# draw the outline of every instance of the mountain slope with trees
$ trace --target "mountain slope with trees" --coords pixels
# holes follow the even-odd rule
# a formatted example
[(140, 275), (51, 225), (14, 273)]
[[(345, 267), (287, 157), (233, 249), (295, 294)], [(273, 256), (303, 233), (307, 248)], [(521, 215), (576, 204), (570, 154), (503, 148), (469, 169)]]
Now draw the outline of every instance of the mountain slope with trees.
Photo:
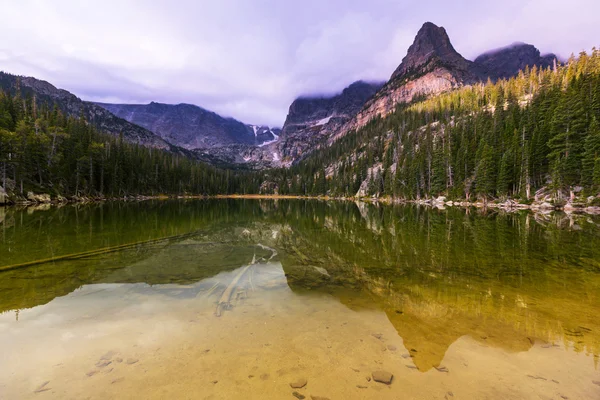
[(595, 48), (591, 54), (581, 53), (578, 58), (571, 57), (566, 64), (555, 69), (527, 69), (514, 78), (470, 85), (425, 99), (419, 98), (410, 103), (401, 103), (385, 118), (376, 118), (360, 129), (351, 131), (327, 147), (320, 149), (299, 165), (288, 171), (278, 171), (270, 176), (278, 184), (280, 193), (346, 196), (362, 195), (389, 196), (410, 200), (447, 196), (454, 199), (481, 200), (514, 198), (530, 203), (536, 195), (558, 202), (575, 201), (576, 197), (596, 195), (600, 190), (600, 52)]
[(118, 117), (93, 103), (87, 102), (82, 100), (66, 90), (58, 89), (48, 82), (31, 77), (22, 77), (0, 72), (0, 90), (11, 96), (18, 95), (32, 111), (43, 105), (51, 108), (55, 106), (67, 117), (82, 117), (100, 131), (117, 136), (122, 134), (125, 140), (133, 143), (137, 143), (145, 146), (166, 149), (171, 149), (172, 145), (148, 130)]
[(31, 96), (22, 97), (20, 90), (12, 94), (0, 90), (0, 203), (28, 200), (40, 201), (33, 193), (49, 194), (54, 199), (69, 197), (75, 200), (83, 198), (120, 198), (139, 195), (185, 195), (224, 194), (256, 192), (259, 185), (258, 177), (216, 168), (194, 160), (189, 155), (129, 142), (123, 132), (117, 136), (99, 132), (94, 125), (84, 118), (85, 112), (78, 118), (65, 114), (56, 103), (49, 104)]

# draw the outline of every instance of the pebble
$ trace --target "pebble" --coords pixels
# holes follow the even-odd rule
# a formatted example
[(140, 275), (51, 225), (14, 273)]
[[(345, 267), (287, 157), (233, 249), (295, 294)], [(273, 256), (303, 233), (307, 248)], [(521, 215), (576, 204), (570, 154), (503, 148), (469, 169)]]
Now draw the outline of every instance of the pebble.
[(406, 353), (404, 354), (402, 354), (401, 357), (406, 359), (409, 358), (410, 358), (410, 354)]
[(93, 376), (94, 375), (100, 371), (97, 370), (92, 370), (88, 372), (85, 374), (89, 377)]
[(368, 377), (367, 375), (366, 380), (370, 382), (371, 381), (371, 377), (369, 375)]
[(213, 384), (217, 384), (218, 382), (218, 380), (213, 380), (212, 382)]
[(139, 360), (136, 358), (129, 358), (126, 360), (126, 364), (132, 365), (133, 364), (137, 363)]
[(390, 372), (382, 370), (377, 370), (372, 373), (373, 380), (377, 382), (383, 383), (388, 385), (392, 383), (393, 377), (393, 376)]
[(396, 351), (397, 349), (398, 348), (394, 345), (387, 345), (387, 349), (390, 351)]
[(123, 359), (119, 357), (115, 359), (115, 362), (120, 363), (124, 362), (123, 361)]
[(301, 388), (307, 385), (307, 379), (305, 378), (300, 378), (295, 381), (290, 383), (290, 385), (291, 387), (296, 389)]
[(268, 373), (264, 373), (260, 375), (260, 378), (263, 380), (268, 380), (270, 376)]
[(382, 340), (383, 336), (381, 333), (372, 333), (371, 336), (375, 337), (377, 339)]
[(360, 389), (365, 389), (369, 387), (361, 385), (360, 385), (356, 385), (356, 387)]
[(593, 384), (600, 386), (600, 381), (592, 381)]
[(51, 381), (47, 381), (38, 386), (38, 388), (33, 392), (36, 393), (40, 393), (52, 389), (46, 387), (50, 382)]
[(438, 366), (440, 367), (435, 367), (436, 370), (440, 372), (445, 372), (445, 373), (449, 372), (448, 368), (444, 366)]
[(295, 391), (291, 394), (295, 397), (301, 400), (305, 399), (305, 396)]
[(311, 399), (314, 400), (330, 400), (330, 399), (326, 397), (320, 396), (311, 395)]
[(117, 378), (111, 381), (111, 384), (113, 384), (121, 382), (126, 378), (123, 377), (119, 377), (121, 378)]

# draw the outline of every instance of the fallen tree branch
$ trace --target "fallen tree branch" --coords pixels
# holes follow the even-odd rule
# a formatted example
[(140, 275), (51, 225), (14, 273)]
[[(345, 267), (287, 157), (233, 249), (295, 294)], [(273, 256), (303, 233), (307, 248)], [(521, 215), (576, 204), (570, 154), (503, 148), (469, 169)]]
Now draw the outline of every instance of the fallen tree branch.
[(222, 310), (230, 309), (231, 305), (231, 298), (233, 291), (237, 284), (241, 279), (246, 272), (253, 264), (251, 264), (244, 267), (233, 279), (229, 285), (225, 290), (222, 295), (217, 304), (215, 312), (215, 316), (220, 317)]

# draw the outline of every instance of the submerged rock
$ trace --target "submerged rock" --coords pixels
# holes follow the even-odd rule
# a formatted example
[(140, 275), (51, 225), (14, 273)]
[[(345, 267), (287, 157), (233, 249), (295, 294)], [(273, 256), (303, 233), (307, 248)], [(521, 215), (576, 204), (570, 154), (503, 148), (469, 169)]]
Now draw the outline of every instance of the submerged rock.
[(105, 367), (111, 364), (112, 362), (113, 361), (106, 360), (102, 361), (102, 360), (96, 363), (96, 367), (101, 368)]
[(392, 383), (393, 378), (393, 374), (387, 371), (382, 370), (378, 370), (373, 372), (372, 375), (374, 381), (386, 384), (388, 385)]
[(109, 351), (106, 353), (101, 357), (100, 356), (100, 360), (111, 360), (114, 355), (116, 355), (116, 352), (112, 351)]
[(307, 385), (307, 379), (305, 378), (300, 378), (295, 381), (290, 383), (290, 386), (293, 388), (298, 389), (296, 388), (301, 388)]

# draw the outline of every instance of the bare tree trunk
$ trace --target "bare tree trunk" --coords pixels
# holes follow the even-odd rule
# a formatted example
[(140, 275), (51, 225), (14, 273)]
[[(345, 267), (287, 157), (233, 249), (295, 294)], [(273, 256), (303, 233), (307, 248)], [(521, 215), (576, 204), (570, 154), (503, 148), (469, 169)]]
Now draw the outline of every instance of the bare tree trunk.
[(89, 180), (89, 188), (91, 193), (93, 190), (93, 160), (91, 155), (90, 154), (89, 161), (89, 168), (90, 170), (89, 175), (90, 173)]

